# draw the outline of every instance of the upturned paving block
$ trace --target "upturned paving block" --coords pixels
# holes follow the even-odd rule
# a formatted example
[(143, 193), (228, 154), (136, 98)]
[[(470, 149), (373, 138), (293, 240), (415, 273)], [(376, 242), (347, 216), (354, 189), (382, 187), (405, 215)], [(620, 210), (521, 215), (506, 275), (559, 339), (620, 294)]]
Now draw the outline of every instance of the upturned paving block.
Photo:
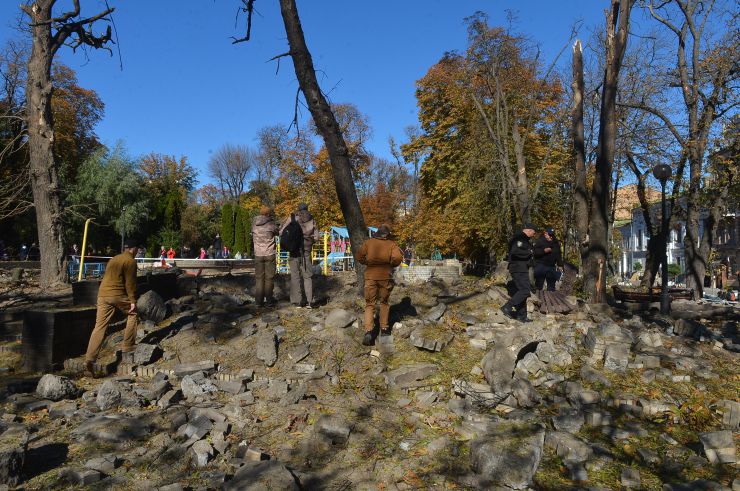
[(402, 387), (407, 386), (414, 383), (414, 382), (422, 380), (435, 374), (438, 370), (437, 365), (429, 363), (420, 364), (404, 366), (385, 374), (385, 381), (390, 385), (396, 385)]
[(641, 363), (645, 369), (649, 369), (660, 368), (660, 357), (658, 356), (642, 354), (637, 354), (634, 359), (635, 363)]
[(719, 463), (736, 463), (736, 451), (732, 431), (728, 430), (723, 431), (702, 433), (698, 436), (704, 448), (705, 454), (710, 462), (714, 464)]
[(181, 364), (174, 367), (174, 375), (179, 378), (196, 373), (202, 371), (207, 372), (211, 372), (216, 370), (216, 363), (212, 360), (206, 360), (198, 362)]
[(297, 363), (307, 357), (310, 353), (309, 348), (304, 344), (302, 344), (297, 347), (289, 352), (288, 356), (293, 362)]
[(642, 414), (647, 415), (655, 415), (664, 413), (669, 411), (675, 408), (675, 406), (671, 404), (661, 401), (648, 400), (640, 397), (637, 404), (642, 408)]
[(740, 429), (740, 402), (729, 400), (723, 400), (718, 402), (717, 406), (722, 414), (722, 424), (725, 429), (736, 430)]
[(612, 343), (607, 346), (604, 353), (604, 368), (608, 370), (617, 371), (625, 371), (629, 361), (630, 350), (628, 345), (619, 343)]
[(343, 417), (334, 415), (324, 415), (319, 418), (315, 424), (315, 428), (318, 433), (326, 437), (332, 441), (332, 443), (342, 443), (346, 442), (351, 431), (351, 427), (347, 421)]
[(585, 423), (590, 426), (596, 427), (607, 426), (613, 424), (613, 419), (611, 413), (605, 411), (597, 410), (590, 410), (585, 412)]
[(45, 372), (62, 369), (66, 359), (77, 357), (85, 353), (89, 339), (95, 324), (96, 306), (81, 306), (64, 309), (32, 309), (25, 312), (23, 323), (22, 345), (23, 365), (24, 370), (32, 372)]

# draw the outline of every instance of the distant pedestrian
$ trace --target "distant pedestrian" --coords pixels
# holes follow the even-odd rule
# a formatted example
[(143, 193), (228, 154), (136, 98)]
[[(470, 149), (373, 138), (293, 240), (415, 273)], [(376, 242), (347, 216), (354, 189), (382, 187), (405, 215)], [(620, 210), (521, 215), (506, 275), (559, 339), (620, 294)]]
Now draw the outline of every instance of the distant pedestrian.
[(199, 259), (205, 259), (206, 257), (206, 250), (202, 247), (200, 248), (200, 252), (198, 258)]
[(22, 244), (19, 253), (19, 257), (20, 261), (26, 261), (28, 256), (28, 248), (26, 244)]
[(266, 206), (262, 206), (259, 215), (254, 218), (251, 225), (251, 231), (254, 244), (255, 264), (255, 304), (261, 308), (265, 302), (269, 305), (274, 303), (273, 295), (274, 279), (276, 272), (276, 256), (275, 238), (278, 234), (278, 227), (272, 216), (272, 210)]
[(301, 287), (302, 282), (307, 307), (312, 309), (314, 300), (312, 279), (313, 275), (313, 266), (311, 251), (314, 243), (319, 237), (319, 233), (312, 215), (308, 210), (308, 206), (304, 203), (300, 203), (297, 211), (293, 213), (283, 223), (280, 229), (281, 245), (281, 250), (287, 250), (290, 255), (289, 263), (290, 275), (290, 300), (292, 304), (299, 307), (303, 305)]
[(560, 278), (556, 267), (562, 268), (563, 262), (560, 244), (555, 235), (555, 231), (551, 228), (547, 228), (541, 237), (536, 240), (533, 249), (533, 255), (535, 260), (534, 273), (536, 289), (541, 291), (547, 281), (547, 291), (555, 291), (556, 282)]
[(390, 311), (389, 298), (394, 285), (392, 278), (392, 269), (402, 263), (403, 253), (394, 241), (390, 240), (390, 228), (386, 225), (380, 225), (374, 237), (365, 241), (357, 252), (357, 261), (367, 266), (365, 273), (364, 293), (365, 297), (365, 308), (364, 321), (365, 333), (363, 339), (363, 344), (368, 346), (373, 344), (374, 317), (376, 301), (380, 303), (380, 311), (379, 320), (381, 336), (390, 335), (389, 316)]
[(213, 245), (210, 245), (207, 250), (207, 258), (210, 259), (214, 259), (215, 257), (215, 251)]
[(532, 246), (530, 240), (536, 232), (535, 226), (531, 224), (524, 224), (520, 230), (510, 239), (508, 257), (509, 263), (508, 267), (514, 283), (515, 291), (511, 298), (501, 308), (502, 312), (508, 317), (519, 320), (523, 322), (528, 322), (526, 301), (530, 294), (529, 266), (533, 255)]
[(215, 252), (215, 258), (217, 259), (221, 259), (222, 257), (222, 240), (221, 242), (220, 234), (218, 234), (217, 233), (212, 246)]
[(161, 246), (159, 254), (160, 266), (164, 268), (165, 267), (167, 267), (167, 262), (166, 264), (167, 256), (167, 251), (165, 247), (166, 246)]
[(229, 259), (230, 257), (230, 251), (228, 247), (226, 246), (223, 247), (222, 258), (225, 259)]
[(176, 251), (171, 247), (170, 247), (167, 252), (167, 257), (169, 260), (173, 260), (176, 256)]
[(136, 294), (137, 272), (137, 264), (134, 258), (138, 251), (138, 247), (135, 241), (128, 239), (124, 245), (124, 252), (112, 258), (108, 263), (98, 292), (96, 321), (95, 326), (91, 334), (85, 358), (85, 370), (94, 375), (94, 363), (98, 356), (110, 322), (117, 309), (127, 315), (127, 322), (123, 333), (122, 350), (125, 354), (134, 351), (137, 328)]

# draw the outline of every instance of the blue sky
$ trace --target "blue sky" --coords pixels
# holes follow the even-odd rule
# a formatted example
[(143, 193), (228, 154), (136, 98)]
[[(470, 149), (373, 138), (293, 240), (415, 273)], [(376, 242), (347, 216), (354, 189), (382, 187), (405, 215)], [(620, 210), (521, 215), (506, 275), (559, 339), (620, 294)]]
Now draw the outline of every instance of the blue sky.
[[(187, 156), (199, 173), (200, 184), (207, 182), (205, 167), (211, 152), (227, 142), (256, 146), (255, 136), (259, 127), (291, 121), (297, 84), (290, 59), (284, 58), (276, 75), (276, 63), (265, 61), (288, 50), (277, 0), (256, 0), (251, 41), (232, 46), (230, 36), (243, 36), (244, 16), (234, 26), (238, 0), (127, 1), (110, 0), (118, 33), (124, 70), (120, 70), (117, 50), (112, 58), (107, 52), (74, 53), (68, 48), (62, 49), (58, 58), (77, 72), (80, 85), (96, 90), (106, 105), (104, 118), (96, 130), (103, 143), (113, 145), (121, 139), (133, 156), (153, 152)], [(367, 147), (377, 155), (390, 157), (387, 141), (390, 134), (402, 141), (404, 128), (417, 122), (414, 93), (415, 83), (447, 51), (465, 49), (466, 33), (463, 19), (479, 10), (488, 13), (491, 25), (506, 25), (508, 10), (516, 15), (516, 29), (540, 44), (546, 59), (552, 59), (568, 39), (572, 22), (582, 19), (581, 39), (587, 40), (591, 28), (603, 22), (607, 0), (457, 0), (405, 0), (369, 2), (330, 0), (298, 0), (298, 6), (307, 40), (324, 92), (329, 92), (332, 102), (351, 102), (369, 117), (374, 136)], [(0, 43), (22, 35), (12, 28), (20, 0), (3, 0), (0, 4)], [(82, 0), (82, 15), (96, 13), (105, 7), (101, 0)], [(307, 109), (302, 109), (303, 119), (309, 116)]]

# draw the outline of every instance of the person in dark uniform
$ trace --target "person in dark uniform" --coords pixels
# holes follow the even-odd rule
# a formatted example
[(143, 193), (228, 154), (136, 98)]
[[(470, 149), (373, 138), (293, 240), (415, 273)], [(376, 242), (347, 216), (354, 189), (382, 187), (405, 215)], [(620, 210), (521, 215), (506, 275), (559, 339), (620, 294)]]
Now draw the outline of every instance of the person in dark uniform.
[(511, 298), (501, 308), (502, 312), (508, 317), (519, 320), (523, 322), (528, 322), (526, 304), (526, 300), (530, 296), (529, 263), (533, 256), (532, 244), (530, 240), (537, 231), (534, 225), (527, 223), (522, 226), (521, 231), (515, 234), (511, 239), (509, 243), (509, 263), (508, 268), (510, 272), (514, 283), (515, 291)]
[(547, 291), (555, 291), (555, 286), (559, 276), (556, 266), (562, 268), (563, 263), (560, 245), (552, 228), (547, 228), (541, 237), (537, 239), (534, 245), (533, 253), (535, 261), (534, 273), (536, 289), (541, 291), (547, 281)]

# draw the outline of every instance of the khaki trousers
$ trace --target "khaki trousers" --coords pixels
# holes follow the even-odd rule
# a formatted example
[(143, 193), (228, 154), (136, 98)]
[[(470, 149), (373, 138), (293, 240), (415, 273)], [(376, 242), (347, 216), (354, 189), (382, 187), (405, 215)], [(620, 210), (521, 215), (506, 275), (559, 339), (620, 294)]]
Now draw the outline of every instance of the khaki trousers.
[(129, 352), (134, 350), (138, 323), (136, 314), (128, 314), (131, 303), (129, 299), (123, 295), (119, 297), (98, 297), (97, 306), (96, 323), (90, 338), (85, 358), (85, 362), (90, 361), (94, 362), (98, 356), (109, 325), (117, 309), (127, 316), (127, 320), (123, 335), (122, 348), (123, 352)]
[(364, 318), (365, 330), (368, 332), (373, 330), (374, 326), (374, 320), (375, 304), (379, 299), (380, 305), (380, 328), (385, 330), (389, 328), (389, 317), (390, 307), (388, 301), (394, 286), (393, 280), (379, 280), (365, 279), (364, 289), (366, 305)]
[(262, 305), (265, 300), (272, 301), (273, 297), (274, 279), (276, 272), (276, 266), (275, 255), (270, 256), (255, 256), (255, 301), (257, 305)]
[(290, 302), (293, 304), (300, 304), (302, 300), (301, 285), (302, 281), (307, 303), (310, 304), (313, 302), (313, 290), (312, 286), (313, 268), (310, 251), (303, 253), (303, 257), (289, 258), (290, 280)]

